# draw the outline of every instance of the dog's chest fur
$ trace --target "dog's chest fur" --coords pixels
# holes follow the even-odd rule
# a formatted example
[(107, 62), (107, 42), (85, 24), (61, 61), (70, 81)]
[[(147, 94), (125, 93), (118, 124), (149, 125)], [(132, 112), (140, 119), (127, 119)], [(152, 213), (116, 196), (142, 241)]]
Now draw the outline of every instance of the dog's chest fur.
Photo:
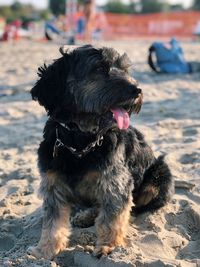
[[(105, 190), (110, 190), (110, 187), (114, 185), (116, 194), (124, 189), (125, 185), (133, 186), (131, 166), (129, 166), (130, 160), (128, 156), (128, 151), (133, 149), (132, 143), (128, 136), (120, 132), (110, 132), (104, 137), (104, 141), (101, 147), (96, 147), (94, 150), (84, 157), (80, 159), (71, 154), (71, 152), (64, 148), (61, 148), (58, 152), (57, 157), (53, 158), (51, 153), (48, 152), (53, 150), (53, 141), (52, 144), (52, 148), (49, 147), (49, 142), (47, 145), (45, 142), (41, 143), (39, 150), (39, 164), (41, 172), (44, 173), (50, 169), (61, 174), (57, 179), (60, 179), (68, 187), (70, 192), (72, 192), (72, 199), (69, 195), (70, 201), (77, 202), (81, 202), (87, 204), (98, 202)], [(133, 130), (130, 132), (136, 136)], [(136, 159), (132, 159), (132, 165), (134, 162)], [(134, 147), (137, 149), (139, 143)], [(66, 198), (68, 193), (66, 189)], [(43, 169), (45, 165), (47, 169)], [(117, 177), (116, 181), (114, 177)], [(51, 140), (49, 140), (50, 144)]]
[(101, 178), (101, 173), (97, 171), (90, 171), (86, 173), (79, 182), (76, 188), (74, 188), (75, 194), (80, 199), (84, 202), (88, 203), (97, 202), (98, 187), (99, 181)]

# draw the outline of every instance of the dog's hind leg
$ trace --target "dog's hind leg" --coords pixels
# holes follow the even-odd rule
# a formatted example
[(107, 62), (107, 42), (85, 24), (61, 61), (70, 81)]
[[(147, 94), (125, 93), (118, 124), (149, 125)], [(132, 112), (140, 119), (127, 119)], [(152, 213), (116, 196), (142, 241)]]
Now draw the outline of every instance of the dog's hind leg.
[(61, 251), (67, 247), (68, 240), (70, 233), (70, 224), (69, 220), (70, 214), (70, 206), (65, 200), (64, 196), (66, 192), (64, 185), (59, 184), (59, 181), (56, 173), (51, 172), (47, 172), (42, 179), (41, 188), (40, 188), (42, 192), (44, 201), (43, 204), (43, 213), (44, 211), (42, 232), (40, 240), (37, 246), (33, 247), (29, 247), (27, 252), (37, 258), (51, 259), (57, 254)]
[(93, 225), (94, 225), (96, 217), (98, 216), (98, 208), (96, 207), (91, 207), (93, 208), (88, 208), (84, 210), (82, 210), (75, 214), (76, 215), (72, 217), (71, 221), (73, 226), (82, 228), (89, 227)]
[(160, 156), (155, 161), (146, 171), (144, 174), (144, 178), (142, 183), (137, 191), (133, 191), (133, 201), (135, 205), (132, 212), (139, 213), (149, 211), (153, 211), (165, 205), (171, 198), (174, 192), (174, 181), (168, 166), (164, 161), (164, 156)]

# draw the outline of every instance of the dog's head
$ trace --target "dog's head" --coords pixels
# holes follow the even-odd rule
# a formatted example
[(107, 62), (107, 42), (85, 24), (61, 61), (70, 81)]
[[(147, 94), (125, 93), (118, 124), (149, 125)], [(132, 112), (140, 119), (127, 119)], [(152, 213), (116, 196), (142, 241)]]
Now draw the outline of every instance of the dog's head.
[(132, 112), (138, 113), (142, 104), (142, 93), (140, 88), (138, 88), (138, 83), (129, 74), (128, 69), (132, 64), (126, 54), (121, 55), (112, 48), (96, 48), (90, 45), (82, 46), (71, 51), (65, 51), (61, 48), (62, 57), (54, 61), (53, 65), (40, 67), (37, 72), (40, 78), (31, 90), (32, 98), (44, 106), (50, 116), (56, 120), (66, 123), (71, 128), (77, 128), (84, 132), (96, 133), (103, 128), (117, 126), (121, 129), (127, 129), (129, 125), (129, 118)]

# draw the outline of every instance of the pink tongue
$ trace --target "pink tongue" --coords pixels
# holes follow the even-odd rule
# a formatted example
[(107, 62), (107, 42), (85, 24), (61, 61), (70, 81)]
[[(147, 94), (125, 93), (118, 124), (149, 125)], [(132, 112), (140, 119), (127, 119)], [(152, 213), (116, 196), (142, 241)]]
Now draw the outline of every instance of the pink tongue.
[(121, 129), (127, 129), (129, 127), (130, 121), (128, 113), (122, 108), (119, 108), (115, 109), (111, 109), (111, 113), (112, 112), (115, 119), (120, 130)]

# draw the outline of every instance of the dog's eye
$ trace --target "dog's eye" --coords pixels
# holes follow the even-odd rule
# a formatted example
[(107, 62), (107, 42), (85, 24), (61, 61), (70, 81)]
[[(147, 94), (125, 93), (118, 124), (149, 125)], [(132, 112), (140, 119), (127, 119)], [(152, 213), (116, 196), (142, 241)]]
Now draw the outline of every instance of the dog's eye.
[(107, 74), (108, 72), (108, 68), (105, 66), (100, 66), (96, 68), (96, 73), (103, 74)]

